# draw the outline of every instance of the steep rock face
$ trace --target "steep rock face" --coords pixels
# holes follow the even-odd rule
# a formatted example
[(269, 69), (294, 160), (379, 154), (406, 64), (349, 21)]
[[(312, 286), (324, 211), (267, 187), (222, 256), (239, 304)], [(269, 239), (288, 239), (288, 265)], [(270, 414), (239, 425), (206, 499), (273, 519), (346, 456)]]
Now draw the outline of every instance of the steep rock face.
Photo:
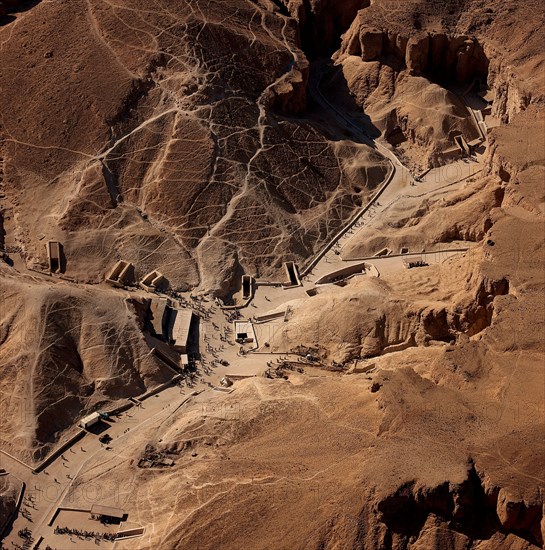
[[(488, 539), (501, 532), (503, 536), (513, 534), (529, 542), (531, 547), (543, 547), (543, 536), (541, 530), (541, 523), (543, 515), (543, 504), (538, 500), (527, 502), (522, 498), (511, 494), (505, 489), (492, 484), (484, 471), (478, 471), (472, 463), (467, 471), (467, 478), (460, 483), (441, 482), (432, 487), (420, 486), (415, 482), (409, 482), (397, 488), (393, 493), (379, 497), (375, 509), (380, 521), (385, 524), (393, 537), (399, 537), (398, 545), (402, 546), (402, 540), (411, 537), (419, 539), (424, 535), (425, 527), (433, 516), (436, 527), (449, 525), (450, 529), (461, 534), (467, 540)], [(441, 548), (454, 548), (449, 543)]]
[(467, 86), (476, 81), (486, 81), (488, 62), (482, 47), (477, 40), (464, 35), (459, 36), (442, 33), (429, 34), (419, 33), (412, 35), (377, 29), (367, 25), (363, 10), (343, 38), (343, 44), (334, 57), (342, 69), (342, 76), (357, 105), (361, 107), (387, 139), (394, 145), (398, 146), (400, 154), (406, 156), (409, 162), (424, 167), (440, 163), (442, 154), (454, 147), (453, 135), (460, 133), (470, 140), (480, 136), (461, 98), (442, 86), (451, 83), (458, 83)]
[(486, 156), (486, 168), (487, 172), (497, 177), (504, 183), (520, 184), (535, 171), (542, 171), (545, 163), (545, 155), (544, 151), (545, 143), (544, 131), (545, 125), (545, 116), (543, 110), (532, 105), (525, 111), (518, 114), (511, 119), (510, 124), (492, 129), (489, 135), (489, 146)]
[(274, 95), (273, 101), (269, 104), (271, 108), (281, 113), (291, 115), (304, 114), (307, 108), (308, 63), (306, 59), (298, 62), (297, 67), (292, 68), (285, 78), (274, 85), (272, 90)]
[(499, 522), (504, 530), (508, 532), (512, 532), (527, 533), (536, 545), (543, 546), (543, 535), (541, 531), (541, 523), (543, 515), (543, 505), (539, 502), (526, 503), (502, 488), (496, 489), (497, 499), (496, 511)]
[(349, 0), (341, 2), (333, 0), (278, 0), (300, 24), (301, 47), (310, 58), (330, 53), (338, 47), (340, 35), (347, 30), (359, 10), (370, 5), (370, 0)]
[[(368, 27), (365, 19), (361, 17), (356, 19), (344, 37), (340, 51), (340, 58), (344, 54), (360, 56), (365, 61), (382, 61), (391, 63), (396, 62), (398, 67), (406, 70), (415, 75), (424, 75), (437, 82), (470, 82), (474, 78), (486, 79), (488, 71), (488, 59), (482, 46), (477, 39), (464, 35), (449, 35), (445, 33), (428, 33), (406, 34)], [(388, 56), (394, 57), (389, 61)]]
[[(453, 147), (452, 132), (461, 133), (471, 139), (479, 136), (471, 121), (460, 122), (450, 113), (443, 113), (437, 122), (432, 122), (437, 115), (431, 112), (425, 113), (425, 106), (430, 104), (429, 97), (422, 104), (406, 85), (412, 77), (423, 77), (432, 83), (444, 86), (455, 84), (460, 88), (469, 89), (473, 86), (487, 87), (492, 116), (505, 123), (532, 104), (544, 103), (545, 95), (544, 85), (535, 78), (537, 68), (533, 54), (537, 45), (534, 36), (524, 28), (516, 33), (506, 34), (505, 28), (515, 24), (520, 28), (520, 17), (535, 17), (530, 1), (526, 2), (517, 18), (510, 9), (492, 19), (493, 8), (474, 5), (458, 15), (460, 19), (456, 21), (457, 6), (447, 4), (438, 6), (435, 12), (423, 3), (417, 2), (391, 4), (378, 0), (369, 7), (360, 11), (342, 41), (342, 45), (335, 58), (342, 68), (348, 87), (356, 102), (370, 117), (386, 138), (394, 134), (393, 144), (398, 145), (400, 154), (404, 154), (421, 166), (436, 165), (443, 153)], [(401, 102), (407, 97), (418, 106), (416, 111), (394, 105), (397, 97)], [(419, 155), (412, 155), (411, 148), (402, 146), (404, 140), (419, 149)], [(388, 115), (376, 108), (382, 103), (392, 105)], [(422, 124), (435, 130), (423, 132)], [(444, 133), (444, 127), (452, 130), (451, 134)]]
[[(482, 3), (471, 2), (462, 13), (458, 13), (457, 6), (446, 3), (432, 7), (422, 2), (392, 3), (378, 0), (370, 7), (360, 12), (343, 38), (341, 54), (359, 56), (365, 61), (380, 61), (393, 64), (397, 70), (405, 69), (416, 75), (423, 75), (438, 83), (459, 82), (470, 83), (475, 78), (488, 87), (493, 98), (492, 115), (505, 122), (532, 103), (544, 103), (545, 91), (537, 76), (534, 54), (539, 45), (530, 25), (524, 24), (524, 18), (543, 20), (542, 10), (536, 10), (536, 3), (528, 0), (522, 3), (518, 11), (510, 9), (500, 10)], [(516, 28), (517, 32), (505, 31), (509, 28)]]
[(429, 37), (420, 37), (416, 36), (410, 38), (407, 42), (407, 47), (405, 57), (405, 64), (410, 73), (417, 75), (423, 74), (428, 68), (429, 51), (430, 43)]
[(0, 534), (3, 533), (4, 529), (16, 511), (16, 506), (18, 495), (21, 489), (21, 482), (9, 474), (0, 476)]
[(516, 114), (527, 108), (530, 104), (534, 103), (542, 102), (545, 98), (542, 93), (534, 89), (529, 88), (526, 82), (518, 76), (515, 69), (510, 63), (503, 59), (502, 53), (492, 46), (485, 45), (485, 52), (490, 61), (488, 81), (487, 84), (491, 91), (493, 97), (492, 110), (492, 114), (504, 123), (510, 122)]

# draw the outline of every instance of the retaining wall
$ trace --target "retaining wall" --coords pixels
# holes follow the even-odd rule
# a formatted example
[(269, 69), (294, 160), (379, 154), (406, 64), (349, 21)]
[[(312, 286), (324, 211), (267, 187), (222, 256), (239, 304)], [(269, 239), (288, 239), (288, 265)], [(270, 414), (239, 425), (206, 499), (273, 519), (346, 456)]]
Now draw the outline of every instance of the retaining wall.
[(38, 473), (44, 469), (48, 465), (52, 462), (68, 449), (76, 442), (83, 438), (87, 432), (81, 428), (75, 435), (70, 438), (58, 448), (55, 450), (40, 463), (34, 468), (33, 472)]

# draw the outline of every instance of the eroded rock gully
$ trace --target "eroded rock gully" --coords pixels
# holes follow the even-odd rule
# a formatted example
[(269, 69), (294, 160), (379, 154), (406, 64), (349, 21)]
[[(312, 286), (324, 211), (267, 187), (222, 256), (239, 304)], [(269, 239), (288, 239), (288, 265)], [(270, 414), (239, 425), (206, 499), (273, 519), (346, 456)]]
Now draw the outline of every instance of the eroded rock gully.
[(311, 59), (321, 55), (330, 55), (340, 44), (340, 37), (349, 27), (360, 9), (370, 6), (370, 0), (348, 0), (341, 2), (334, 0), (275, 0), (276, 5), (281, 4), (292, 17), (298, 22), (301, 46), (306, 55)]
[(541, 547), (543, 543), (543, 534), (541, 530), (543, 511), (541, 503), (534, 499), (525, 500), (512, 494), (492, 483), (484, 471), (480, 470), (470, 461), (466, 478), (463, 482), (454, 484), (444, 481), (433, 487), (421, 486), (415, 481), (406, 483), (399, 487), (391, 494), (379, 498), (374, 509), (381, 521), (386, 525), (389, 532), (385, 534), (385, 540), (392, 540), (394, 535), (397, 539), (396, 548), (404, 546), (402, 541), (416, 540), (423, 534), (424, 526), (432, 515), (436, 524), (442, 524), (448, 529), (462, 534), (471, 540), (489, 540), (496, 532), (506, 534), (512, 533), (534, 545)]
[(292, 70), (280, 84), (274, 87), (274, 100), (270, 105), (280, 112), (290, 114), (301, 114), (305, 112), (307, 107), (307, 88), (309, 72), (309, 65), (317, 57), (330, 55), (340, 46), (343, 33), (347, 31), (360, 9), (370, 6), (370, 0), (349, 0), (341, 3), (333, 0), (271, 0), (273, 10), (278, 9), (279, 13), (296, 25), (298, 44), (301, 52), (294, 61)]

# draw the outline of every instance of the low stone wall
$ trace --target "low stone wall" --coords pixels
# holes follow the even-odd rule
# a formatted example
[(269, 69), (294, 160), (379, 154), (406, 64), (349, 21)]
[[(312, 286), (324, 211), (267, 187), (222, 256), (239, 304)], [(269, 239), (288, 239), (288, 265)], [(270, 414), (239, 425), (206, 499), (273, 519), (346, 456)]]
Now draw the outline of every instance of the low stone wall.
[(106, 412), (110, 415), (114, 415), (125, 411), (133, 407), (134, 405), (132, 402), (128, 401), (128, 402), (122, 405), (116, 407), (112, 409), (105, 411)]
[(285, 311), (281, 311), (283, 312), (277, 312), (260, 316), (258, 316), (254, 317), (254, 321), (256, 324), (260, 324), (268, 322), (275, 319), (282, 318), (285, 316)]
[(132, 537), (141, 536), (145, 533), (145, 528), (141, 527), (118, 532), (116, 535), (116, 540), (128, 538)]
[(38, 473), (41, 471), (52, 462), (65, 451), (70, 448), (73, 444), (81, 439), (85, 436), (87, 432), (81, 428), (75, 435), (70, 438), (58, 448), (55, 450), (33, 469), (34, 473)]
[(357, 274), (364, 274), (369, 266), (364, 262), (357, 264), (343, 268), (323, 276), (314, 283), (317, 285), (326, 284), (330, 284)]
[(354, 258), (346, 261), (378, 260), (385, 259), (400, 257), (423, 256), (434, 254), (440, 254), (461, 253), (469, 250), (468, 246), (463, 248), (454, 248), (448, 249), (432, 250), (420, 252), (410, 252), (402, 254), (398, 253), (393, 253), (386, 256), (369, 256), (358, 258)]
[(391, 182), (395, 173), (395, 168), (392, 162), (389, 158), (385, 157), (389, 164), (389, 171), (378, 191), (372, 196), (367, 204), (340, 230), (335, 235), (318, 253), (306, 267), (299, 274), (301, 279), (307, 276), (314, 268), (321, 259), (326, 255), (336, 242), (350, 230), (352, 229), (357, 222), (375, 203)]
[(140, 402), (160, 392), (180, 379), (183, 378), (181, 374), (178, 374), (170, 380), (156, 387), (142, 395), (137, 398)]

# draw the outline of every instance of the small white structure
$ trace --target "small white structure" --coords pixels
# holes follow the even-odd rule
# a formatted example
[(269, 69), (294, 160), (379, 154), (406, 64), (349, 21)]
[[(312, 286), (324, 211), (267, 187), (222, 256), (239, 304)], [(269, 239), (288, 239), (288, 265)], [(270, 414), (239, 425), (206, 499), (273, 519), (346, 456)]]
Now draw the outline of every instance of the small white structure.
[(171, 311), (170, 322), (168, 334), (171, 344), (175, 350), (181, 354), (187, 354), (187, 348), (193, 316), (193, 311), (185, 309), (175, 309)]
[(235, 341), (238, 343), (252, 343), (256, 341), (255, 332), (253, 325), (250, 321), (235, 321)]
[(367, 373), (373, 370), (376, 366), (376, 362), (368, 362), (365, 360), (361, 361), (356, 361), (355, 364), (350, 367), (346, 374), (354, 374)]
[(283, 265), (284, 271), (286, 275), (286, 281), (281, 284), (284, 289), (297, 287), (302, 285), (300, 280), (298, 268), (295, 263), (290, 261), (291, 262), (284, 262)]
[(233, 385), (233, 383), (231, 379), (227, 376), (224, 376), (220, 381), (221, 386), (225, 387), (229, 387)]
[(128, 281), (129, 276), (130, 272), (134, 270), (134, 266), (129, 262), (123, 260), (119, 260), (114, 267), (106, 277), (106, 282), (116, 287), (123, 287)]
[(62, 269), (61, 262), (61, 244), (57, 241), (47, 241), (46, 248), (48, 257), (49, 267), (49, 271), (52, 273), (60, 273)]
[(84, 429), (87, 429), (98, 422), (101, 418), (99, 413), (98, 412), (94, 412), (87, 416), (82, 418), (79, 423), (79, 426)]
[(91, 508), (90, 513), (94, 516), (100, 517), (104, 521), (108, 523), (116, 522), (120, 522), (124, 519), (126, 515), (124, 510), (117, 508), (108, 506), (104, 506), (99, 504), (93, 504)]
[(154, 292), (161, 285), (165, 282), (165, 278), (164, 278), (163, 274), (158, 271), (154, 270), (144, 276), (144, 277), (140, 282), (141, 287), (150, 292)]

